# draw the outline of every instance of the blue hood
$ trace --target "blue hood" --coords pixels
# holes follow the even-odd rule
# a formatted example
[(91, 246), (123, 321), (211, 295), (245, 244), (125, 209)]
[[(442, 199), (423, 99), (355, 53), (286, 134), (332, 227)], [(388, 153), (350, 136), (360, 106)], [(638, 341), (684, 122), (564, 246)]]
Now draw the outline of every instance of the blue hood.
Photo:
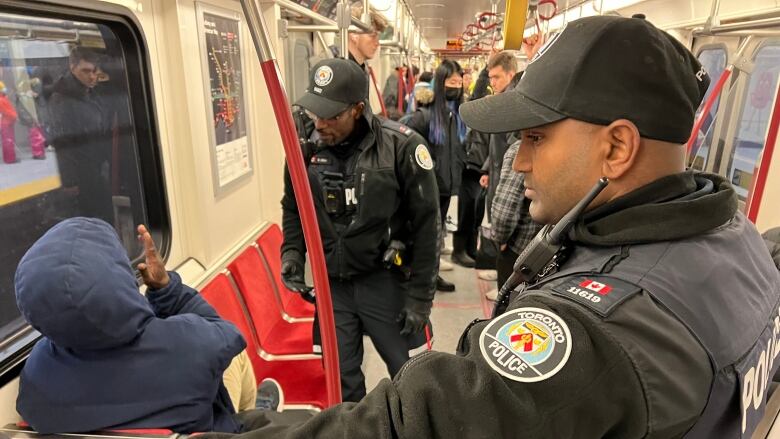
[(169, 271), (170, 283), (164, 288), (147, 291), (146, 298), (139, 293), (135, 276), (125, 251), (111, 226), (101, 220), (74, 218), (62, 222), (51, 229), (31, 247), (18, 266), (15, 279), (17, 303), (27, 321), (44, 335), (34, 347), (21, 372), (17, 412), (40, 433), (84, 432), (123, 428), (167, 428), (183, 433), (214, 431), (235, 433), (240, 427), (232, 417), (233, 408), (222, 382), (222, 375), (232, 359), (247, 346), (235, 326), (221, 319), (196, 291), (183, 284), (178, 274)]
[(30, 248), (19, 263), (15, 278), (17, 304), (26, 320), (36, 329), (58, 345), (76, 350), (96, 350), (117, 347), (131, 342), (138, 337), (154, 314), (148, 302), (139, 292), (135, 276), (126, 253), (112, 227), (101, 219), (73, 218), (59, 223), (51, 229)]

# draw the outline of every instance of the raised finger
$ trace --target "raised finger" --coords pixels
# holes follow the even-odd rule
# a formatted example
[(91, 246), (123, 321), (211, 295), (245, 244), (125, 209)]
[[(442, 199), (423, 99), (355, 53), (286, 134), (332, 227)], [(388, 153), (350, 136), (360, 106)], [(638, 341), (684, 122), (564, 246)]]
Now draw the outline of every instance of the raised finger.
[(156, 256), (157, 251), (153, 240), (150, 234), (144, 225), (139, 225), (137, 231), (138, 229), (139, 236), (143, 243), (146, 255), (149, 256)]

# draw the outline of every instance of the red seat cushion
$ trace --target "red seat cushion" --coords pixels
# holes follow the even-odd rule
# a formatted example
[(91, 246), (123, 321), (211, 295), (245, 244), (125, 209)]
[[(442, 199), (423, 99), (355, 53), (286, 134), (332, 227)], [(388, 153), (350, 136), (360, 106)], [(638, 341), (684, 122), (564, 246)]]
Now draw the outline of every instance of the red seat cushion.
[(284, 361), (266, 361), (261, 359), (260, 371), (264, 377), (276, 379), (284, 391), (284, 404), (313, 405), (323, 409), (327, 406), (327, 402), (324, 371), (321, 359), (315, 359)]
[[(247, 348), (258, 386), (265, 378), (274, 378), (281, 386), (284, 393), (285, 404), (313, 405), (324, 409), (327, 403), (323, 365), (320, 359), (269, 361), (259, 356), (255, 334), (251, 328), (239, 296), (227, 274), (220, 273), (201, 290), (201, 294), (207, 302), (211, 304), (222, 318), (234, 323), (247, 341)], [(290, 324), (281, 319), (279, 312), (271, 313), (277, 318), (276, 325), (270, 329), (272, 336), (265, 341), (270, 347), (262, 346), (269, 353), (279, 354), (288, 352), (275, 352), (272, 350), (285, 351), (284, 345), (290, 341), (288, 337), (292, 334), (302, 337), (301, 331), (288, 331)], [(311, 351), (311, 325), (294, 324), (296, 328), (306, 326), (306, 350)], [(298, 340), (296, 344), (301, 345), (304, 341)], [(250, 262), (253, 257), (246, 257)], [(282, 323), (287, 324), (286, 328)]]
[(265, 269), (260, 255), (256, 248), (250, 246), (238, 256), (229, 266), (229, 270), (233, 275), (249, 312), (261, 348), (267, 352), (275, 355), (312, 353), (312, 322), (292, 323), (283, 320), (277, 308), (276, 300), (273, 294), (273, 284)]
[(202, 296), (217, 312), (222, 318), (233, 323), (242, 334), (247, 344), (247, 349), (249, 357), (254, 369), (257, 382), (259, 384), (263, 377), (258, 373), (260, 359), (257, 348), (257, 342), (247, 318), (237, 292), (226, 274), (220, 273), (205, 286), (200, 292)]
[(271, 272), (269, 275), (272, 277), (284, 311), (291, 317), (313, 317), (315, 312), (314, 305), (302, 299), (299, 294), (293, 292), (286, 288), (281, 280), (281, 257), (280, 253), (283, 238), (281, 230), (275, 223), (263, 232), (257, 241), (257, 243), (263, 256), (266, 261)]

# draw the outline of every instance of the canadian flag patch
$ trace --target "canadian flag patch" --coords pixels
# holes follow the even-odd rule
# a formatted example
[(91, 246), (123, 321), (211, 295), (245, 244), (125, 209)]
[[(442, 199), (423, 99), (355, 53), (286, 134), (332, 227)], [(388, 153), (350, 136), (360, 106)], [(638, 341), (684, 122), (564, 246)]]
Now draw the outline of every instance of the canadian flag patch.
[(597, 293), (601, 295), (607, 295), (612, 289), (612, 287), (606, 284), (593, 281), (589, 279), (585, 279), (584, 281), (580, 283), (580, 287), (585, 288), (589, 290)]

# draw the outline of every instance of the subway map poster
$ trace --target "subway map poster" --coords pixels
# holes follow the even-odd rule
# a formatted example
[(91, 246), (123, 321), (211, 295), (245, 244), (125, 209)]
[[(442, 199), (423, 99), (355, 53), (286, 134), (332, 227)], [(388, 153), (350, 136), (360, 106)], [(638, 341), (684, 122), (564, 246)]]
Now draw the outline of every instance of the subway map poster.
[(211, 120), (212, 142), (212, 165), (216, 172), (214, 178), (217, 191), (252, 171), (250, 146), (248, 142), (247, 131), (246, 105), (244, 91), (244, 73), (242, 69), (242, 53), (239, 33), (241, 24), (239, 20), (223, 14), (201, 9), (200, 14), (202, 34), (201, 39), (205, 59), (204, 66), (207, 70), (206, 87)]

